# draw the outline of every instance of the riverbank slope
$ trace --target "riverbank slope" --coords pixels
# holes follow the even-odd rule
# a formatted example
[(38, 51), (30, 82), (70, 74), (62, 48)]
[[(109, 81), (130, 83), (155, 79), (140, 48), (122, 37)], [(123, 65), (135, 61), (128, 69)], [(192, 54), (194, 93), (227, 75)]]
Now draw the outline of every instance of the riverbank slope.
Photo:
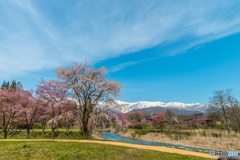
[(117, 132), (118, 135), (128, 138), (133, 138), (134, 135), (134, 139), (142, 140), (155, 141), (167, 143), (184, 146), (198, 147), (201, 148), (217, 150), (230, 151), (235, 151), (239, 152), (240, 150), (240, 142), (239, 144), (240, 139), (237, 137), (220, 137), (222, 138), (206, 137), (200, 136), (198, 135), (192, 136), (187, 139), (176, 140), (176, 138), (175, 137), (171, 138), (165, 134), (163, 133), (149, 133), (142, 135), (140, 135), (136, 134), (134, 130), (124, 130), (126, 131)]

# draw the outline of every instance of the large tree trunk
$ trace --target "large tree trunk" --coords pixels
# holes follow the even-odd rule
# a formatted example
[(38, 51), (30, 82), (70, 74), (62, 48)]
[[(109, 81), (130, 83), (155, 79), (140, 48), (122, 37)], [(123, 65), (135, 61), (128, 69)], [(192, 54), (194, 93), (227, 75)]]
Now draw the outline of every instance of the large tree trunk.
[(69, 134), (69, 127), (66, 127), (66, 132), (68, 136)]
[(45, 125), (42, 125), (42, 135), (46, 134), (45, 133), (44, 131), (45, 129)]
[(88, 124), (88, 119), (86, 118), (87, 119), (83, 119), (83, 128), (84, 134), (84, 138), (88, 139), (89, 138), (88, 135), (89, 137)]
[(27, 127), (27, 138), (31, 137), (30, 136), (30, 127)]
[(14, 128), (11, 129), (12, 133), (12, 136), (14, 136)]
[(7, 138), (7, 133), (8, 133), (6, 129), (4, 129), (4, 138)]
[(85, 113), (87, 114), (83, 114), (82, 122), (83, 124), (84, 138), (89, 139), (89, 133), (88, 126), (89, 114)]
[(52, 134), (51, 138), (54, 138), (54, 130), (56, 129), (52, 128)]
[(84, 125), (84, 138), (88, 139), (89, 137), (88, 138), (89, 134), (88, 127)]

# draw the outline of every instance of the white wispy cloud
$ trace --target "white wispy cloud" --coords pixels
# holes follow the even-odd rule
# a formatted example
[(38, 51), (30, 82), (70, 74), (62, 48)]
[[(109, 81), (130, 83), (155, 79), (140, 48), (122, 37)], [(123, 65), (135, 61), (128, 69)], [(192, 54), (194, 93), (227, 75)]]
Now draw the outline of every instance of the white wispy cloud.
[(136, 64), (140, 63), (144, 61), (147, 61), (145, 60), (137, 60), (139, 61), (134, 61), (123, 63), (121, 63), (108, 69), (110, 73), (111, 72), (115, 72), (120, 70), (126, 67)]
[[(22, 75), (29, 71), (35, 71), (43, 69), (49, 69), (68, 64), (74, 61), (80, 62), (87, 60), (96, 63), (102, 60), (120, 56), (156, 46), (160, 44), (169, 44), (184, 40), (187, 42), (180, 47), (174, 48), (168, 51), (169, 56), (180, 53), (188, 49), (235, 33), (240, 32), (240, 1), (221, 1), (217, 0), (209, 1), (204, 0), (200, 1), (165, 1), (97, 1), (93, 2), (87, 1), (72, 2), (50, 1), (46, 2), (26, 1), (15, 0), (17, 1), (0, 1), (0, 73), (1, 71), (0, 79), (7, 76), (11, 76)], [(144, 61), (144, 59), (139, 61), (122, 63), (111, 68), (112, 72), (117, 71), (125, 67)]]

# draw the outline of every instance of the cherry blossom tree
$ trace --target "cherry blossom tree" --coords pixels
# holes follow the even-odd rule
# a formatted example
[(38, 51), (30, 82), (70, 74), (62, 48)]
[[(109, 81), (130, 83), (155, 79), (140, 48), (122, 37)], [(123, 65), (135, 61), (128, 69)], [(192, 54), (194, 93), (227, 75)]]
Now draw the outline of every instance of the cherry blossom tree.
[(119, 119), (123, 120), (127, 119), (127, 113), (124, 113), (119, 115)]
[(80, 133), (83, 133), (83, 129), (82, 118), (82, 114), (80, 110), (78, 109), (77, 109), (75, 114), (76, 114), (75, 118), (76, 122), (75, 121), (74, 127), (76, 127), (80, 129)]
[(124, 113), (119, 115), (119, 120), (123, 121), (122, 122), (123, 127), (127, 127), (126, 124), (127, 126), (128, 118), (126, 113)]
[(50, 116), (51, 120), (49, 122), (51, 125), (52, 135), (52, 139), (54, 136), (54, 132), (57, 127), (58, 127), (59, 122), (59, 116), (65, 111), (63, 110), (64, 104), (65, 100), (66, 102), (66, 97), (67, 91), (64, 89), (60, 87), (53, 81), (46, 81), (43, 79), (41, 79), (39, 83), (38, 87), (35, 92), (37, 96), (43, 99), (49, 105), (46, 107), (46, 111)]
[(14, 90), (9, 90), (5, 88), (0, 88), (0, 114), (2, 122), (1, 126), (2, 126), (4, 133), (4, 138), (7, 138), (8, 131), (13, 127), (16, 122), (16, 118), (18, 117), (19, 113), (20, 107), (18, 103), (19, 97), (19, 91), (18, 89)]
[(109, 127), (110, 125), (110, 121), (113, 120), (114, 113), (109, 113), (111, 114), (110, 116), (108, 112), (104, 110), (99, 108), (95, 108), (94, 112), (91, 115), (91, 117), (93, 117), (95, 122), (95, 126), (97, 127), (106, 128), (104, 127)]
[(165, 116), (165, 112), (161, 112), (159, 113), (153, 117), (152, 124), (157, 128), (161, 128), (162, 130), (165, 125), (164, 120)]
[(94, 116), (90, 116), (88, 124), (88, 128), (92, 133), (92, 131), (96, 126), (96, 124)]
[(119, 118), (117, 115), (114, 115), (115, 125), (115, 129), (117, 132), (123, 130), (124, 128), (123, 121), (120, 119)]
[(33, 94), (32, 96), (33, 91), (26, 91), (22, 89), (20, 91), (20, 96), (18, 102), (20, 106), (19, 115), (19, 120), (27, 129), (27, 138), (29, 138), (30, 134), (30, 130), (38, 119), (46, 117), (45, 112), (45, 110), (44, 103), (40, 97), (33, 97)]
[(74, 125), (76, 121), (75, 119), (76, 111), (76, 105), (73, 101), (67, 100), (65, 103), (64, 108), (63, 106), (64, 113), (63, 113), (58, 117), (60, 124), (64, 125), (66, 128), (66, 134), (69, 135), (69, 131), (70, 127)]
[(49, 118), (46, 112), (45, 115), (46, 116), (39, 118), (38, 122), (40, 122), (42, 126), (42, 135), (46, 134), (45, 133), (45, 127)]
[(145, 119), (144, 118), (144, 114), (140, 111), (135, 111), (128, 113), (127, 118), (128, 116), (129, 120), (133, 120), (141, 122), (141, 120)]
[(136, 126), (131, 122), (127, 122), (126, 125), (128, 128), (134, 128)]
[(152, 124), (152, 121), (148, 120), (149, 119), (145, 119), (141, 121), (142, 125), (143, 128), (144, 126), (144, 129), (149, 129)]
[(71, 94), (72, 98), (76, 99), (78, 103), (78, 109), (82, 114), (81, 120), (83, 125), (84, 137), (88, 138), (89, 134), (88, 125), (91, 114), (99, 103), (102, 103), (105, 110), (112, 109), (120, 109), (121, 106), (114, 101), (119, 97), (120, 88), (124, 85), (119, 84), (115, 81), (108, 81), (104, 76), (107, 72), (104, 67), (96, 70), (92, 65), (92, 67), (88, 66), (88, 61), (84, 64), (73, 63), (73, 66), (69, 67), (63, 67), (57, 68), (55, 74), (60, 81), (58, 84), (62, 87), (69, 90)]
[[(40, 110), (39, 109), (39, 114), (43, 116), (40, 116), (37, 121), (39, 123), (41, 123), (42, 127), (42, 135), (46, 134), (45, 133), (45, 128), (47, 124), (47, 123), (50, 119), (51, 114), (49, 114), (49, 103), (44, 99), (42, 98), (44, 97), (39, 96), (35, 97), (40, 101), (42, 106)], [(35, 95), (37, 95), (36, 92), (35, 90)]]

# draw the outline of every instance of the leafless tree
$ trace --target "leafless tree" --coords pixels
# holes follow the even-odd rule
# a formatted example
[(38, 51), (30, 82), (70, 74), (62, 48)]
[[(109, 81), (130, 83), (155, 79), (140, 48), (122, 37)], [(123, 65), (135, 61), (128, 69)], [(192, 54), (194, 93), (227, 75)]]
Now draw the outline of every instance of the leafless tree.
[(211, 103), (216, 107), (220, 107), (225, 121), (228, 132), (228, 134), (230, 134), (229, 121), (229, 117), (227, 113), (228, 109), (229, 109), (228, 106), (228, 90), (226, 90), (226, 92), (223, 90), (218, 90), (220, 91), (215, 91), (213, 92), (213, 96), (214, 97), (210, 98), (210, 103)]
[(222, 109), (220, 107), (212, 106), (208, 108), (207, 113), (207, 118), (211, 119), (213, 124), (216, 125), (216, 121), (218, 121), (222, 120), (223, 116), (222, 113)]
[(167, 119), (168, 120), (170, 125), (171, 125), (173, 119), (176, 115), (175, 114), (171, 109), (167, 109), (165, 113), (165, 115)]
[(240, 130), (240, 109), (237, 99), (233, 96), (232, 91), (232, 89), (227, 89), (226, 91), (228, 102), (230, 107), (228, 111), (231, 122), (231, 128), (237, 132)]
[(231, 123), (233, 127), (232, 127), (236, 132), (240, 132), (240, 106), (239, 106), (237, 101), (235, 105), (233, 105), (233, 107), (231, 109), (230, 116), (232, 120), (232, 123)]

